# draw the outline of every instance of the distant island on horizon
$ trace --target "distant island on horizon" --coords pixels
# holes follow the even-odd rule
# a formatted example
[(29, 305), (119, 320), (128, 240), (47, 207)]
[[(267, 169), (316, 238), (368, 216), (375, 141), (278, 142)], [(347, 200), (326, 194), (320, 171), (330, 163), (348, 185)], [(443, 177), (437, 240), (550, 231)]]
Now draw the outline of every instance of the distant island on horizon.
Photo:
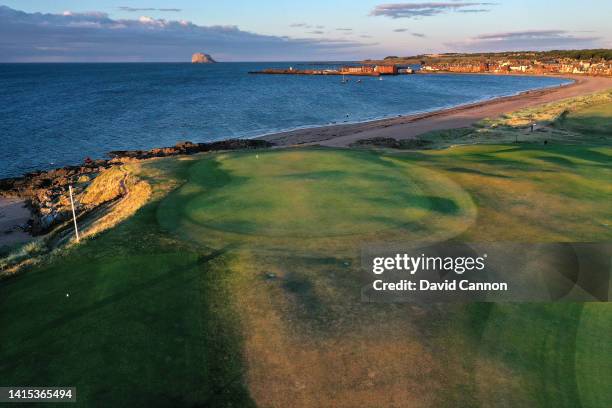
[(213, 59), (211, 55), (204, 53), (194, 53), (191, 58), (191, 62), (195, 64), (210, 63), (216, 63), (217, 61)]

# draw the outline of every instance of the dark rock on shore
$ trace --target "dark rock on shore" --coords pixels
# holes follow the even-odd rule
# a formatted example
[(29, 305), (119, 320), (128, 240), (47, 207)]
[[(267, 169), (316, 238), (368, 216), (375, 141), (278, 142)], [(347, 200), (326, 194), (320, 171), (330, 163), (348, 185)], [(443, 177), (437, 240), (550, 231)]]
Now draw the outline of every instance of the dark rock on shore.
[(108, 154), (114, 159), (121, 159), (125, 158), (142, 160), (157, 157), (163, 157), (177, 155), (193, 154), (203, 152), (226, 150), (238, 150), (264, 148), (272, 147), (274, 144), (265, 140), (255, 139), (231, 139), (222, 141), (207, 143), (194, 143), (187, 141), (178, 143), (174, 146), (170, 147), (157, 148), (150, 150), (138, 150), (112, 151)]
[(82, 192), (92, 178), (101, 171), (112, 165), (108, 160), (91, 161), (81, 166), (68, 166), (47, 171), (39, 171), (28, 173), (21, 177), (0, 179), (0, 195), (24, 198), (32, 214), (28, 226), (29, 232), (35, 235), (45, 233), (53, 227), (69, 219), (71, 215), (71, 211), (66, 193), (68, 185), (72, 185), (76, 195)]

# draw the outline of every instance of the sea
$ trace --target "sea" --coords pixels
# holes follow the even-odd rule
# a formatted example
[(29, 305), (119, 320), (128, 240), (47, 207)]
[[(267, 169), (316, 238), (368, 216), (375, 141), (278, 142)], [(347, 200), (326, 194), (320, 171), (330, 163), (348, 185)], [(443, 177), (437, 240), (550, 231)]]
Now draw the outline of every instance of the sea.
[(251, 138), (261, 135), (300, 128), (361, 121), (426, 112), (518, 93), (534, 89), (559, 86), (570, 81), (554, 77), (471, 75), (405, 75), (390, 77), (352, 77), (344, 84), (339, 76), (251, 75), (249, 71), (292, 66), (299, 69), (318, 67), (337, 67), (340, 63), (310, 63), (278, 62), (274, 63), (227, 63), (207, 64), (173, 63), (35, 64), (0, 64), (0, 178), (17, 176), (27, 172), (81, 163), (86, 158), (104, 158), (107, 152), (114, 150), (147, 149), (173, 145), (180, 141), (205, 142), (233, 138)]

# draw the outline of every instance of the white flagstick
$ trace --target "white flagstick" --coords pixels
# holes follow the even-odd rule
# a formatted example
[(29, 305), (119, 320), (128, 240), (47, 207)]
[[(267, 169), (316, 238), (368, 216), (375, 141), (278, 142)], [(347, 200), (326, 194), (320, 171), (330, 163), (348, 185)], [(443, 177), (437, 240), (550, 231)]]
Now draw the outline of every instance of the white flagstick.
[(76, 239), (76, 240), (78, 244), (80, 240), (78, 230), (76, 218), (74, 203), (73, 198), (72, 186), (70, 184), (69, 186), (70, 200), (71, 202), (73, 218), (75, 231)]

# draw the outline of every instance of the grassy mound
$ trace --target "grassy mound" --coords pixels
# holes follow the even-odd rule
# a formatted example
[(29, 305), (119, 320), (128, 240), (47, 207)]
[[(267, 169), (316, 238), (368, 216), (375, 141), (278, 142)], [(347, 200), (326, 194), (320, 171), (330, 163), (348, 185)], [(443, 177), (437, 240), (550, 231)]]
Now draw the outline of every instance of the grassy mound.
[(599, 104), (571, 112), (564, 116), (559, 122), (560, 127), (576, 132), (583, 133), (591, 133), (604, 135), (612, 139), (612, 102)]

